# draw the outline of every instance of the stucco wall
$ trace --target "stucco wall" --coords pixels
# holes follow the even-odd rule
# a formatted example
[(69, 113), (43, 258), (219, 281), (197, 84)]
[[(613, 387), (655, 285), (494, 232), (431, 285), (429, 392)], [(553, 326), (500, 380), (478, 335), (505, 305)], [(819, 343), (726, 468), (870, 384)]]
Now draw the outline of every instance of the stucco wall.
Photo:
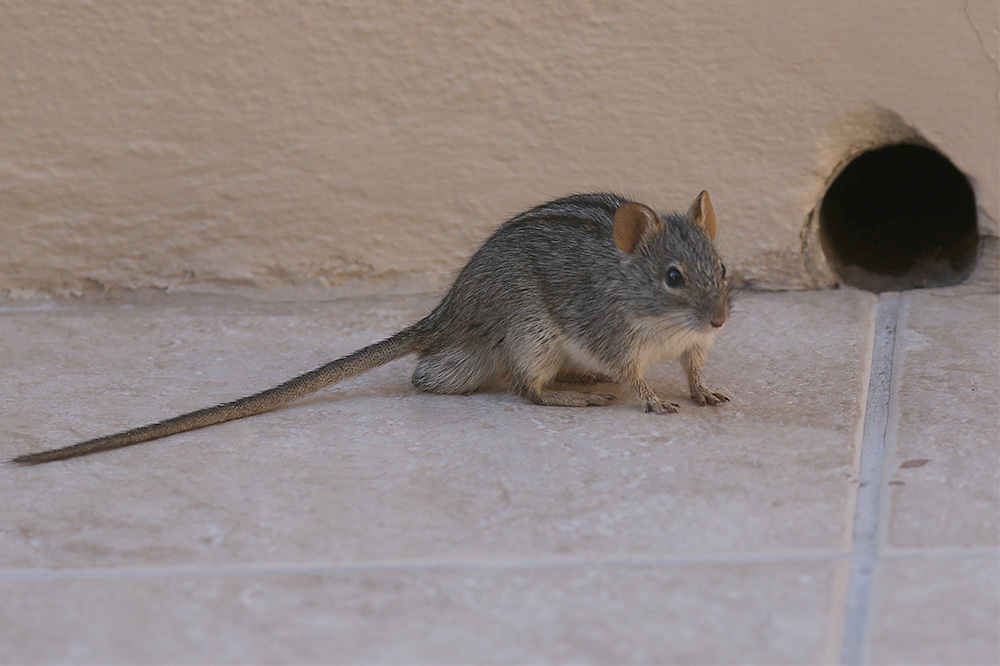
[(769, 285), (796, 287), (811, 284), (799, 256), (799, 234), (829, 159), (830, 129), (861, 105), (873, 103), (899, 114), (975, 180), (983, 232), (998, 233), (998, 13), (996, 1), (898, 0), (847, 2), (631, 2), (408, 3), (291, 1), (279, 3), (189, 0), (72, 2), (7, 0), (0, 10), (0, 293), (20, 297), (148, 288), (199, 291), (249, 287), (320, 294), (437, 289), (497, 223), (528, 206), (573, 191), (613, 188), (662, 208), (685, 207), (701, 188), (709, 189), (720, 221), (723, 254)]

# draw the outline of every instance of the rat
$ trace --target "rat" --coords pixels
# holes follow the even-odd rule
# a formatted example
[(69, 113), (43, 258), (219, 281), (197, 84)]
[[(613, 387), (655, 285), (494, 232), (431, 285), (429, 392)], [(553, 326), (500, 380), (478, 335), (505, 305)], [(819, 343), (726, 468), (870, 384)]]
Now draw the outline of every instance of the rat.
[(261, 392), (144, 426), (47, 451), (16, 456), (7, 463), (36, 464), (119, 448), (268, 411), (412, 353), (419, 357), (411, 382), (419, 390), (442, 394), (468, 394), (498, 381), (526, 400), (540, 405), (580, 407), (611, 404), (617, 397), (607, 392), (570, 390), (564, 384), (617, 383), (633, 391), (647, 413), (666, 414), (676, 412), (679, 405), (660, 399), (643, 378), (643, 371), (653, 362), (679, 358), (686, 373), (691, 398), (700, 405), (719, 405), (730, 398), (707, 388), (703, 373), (707, 352), (730, 315), (731, 291), (725, 268), (713, 244), (718, 224), (707, 192), (702, 190), (687, 212), (661, 215), (645, 205), (612, 193), (576, 194), (539, 205), (504, 222), (471, 257), (437, 306), (425, 317), (385, 339)]

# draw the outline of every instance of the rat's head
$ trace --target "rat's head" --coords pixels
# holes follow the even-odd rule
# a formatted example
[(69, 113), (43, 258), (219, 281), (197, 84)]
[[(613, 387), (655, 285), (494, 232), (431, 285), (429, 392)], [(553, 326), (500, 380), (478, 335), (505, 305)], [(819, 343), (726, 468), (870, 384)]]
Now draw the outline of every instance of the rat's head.
[(625, 267), (632, 289), (631, 298), (637, 318), (661, 320), (663, 325), (693, 333), (710, 334), (718, 331), (728, 319), (731, 299), (725, 268), (713, 244), (717, 229), (716, 218), (707, 192), (701, 191), (686, 215), (660, 216), (646, 206), (636, 203), (624, 203), (616, 212), (613, 229), (614, 243), (628, 256)]

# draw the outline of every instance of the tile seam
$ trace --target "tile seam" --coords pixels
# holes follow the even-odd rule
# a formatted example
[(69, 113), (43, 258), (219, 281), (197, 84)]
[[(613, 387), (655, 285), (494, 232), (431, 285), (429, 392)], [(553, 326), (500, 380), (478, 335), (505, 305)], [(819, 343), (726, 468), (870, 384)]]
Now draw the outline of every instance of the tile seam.
[(520, 569), (548, 570), (582, 568), (637, 568), (641, 567), (691, 565), (715, 566), (831, 562), (846, 562), (849, 556), (836, 550), (751, 556), (659, 557), (584, 558), (563, 560), (421, 561), (394, 561), (322, 564), (318, 563), (231, 565), (196, 567), (171, 566), (76, 569), (12, 569), (0, 570), (0, 581), (61, 580), (191, 577), (250, 575), (290, 575), (333, 574), (366, 571), (432, 571), (445, 570), (468, 571), (494, 571)]
[(893, 291), (879, 295), (876, 307), (875, 328), (858, 471), (858, 487), (856, 496), (849, 578), (844, 610), (840, 657), (840, 663), (846, 665), (862, 664), (865, 655), (872, 595), (874, 570), (878, 555), (878, 533), (883, 471), (896, 339), (900, 309), (901, 296)]
[(1000, 547), (990, 546), (974, 546), (966, 548), (949, 547), (945, 548), (929, 547), (887, 548), (883, 545), (879, 550), (879, 563), (891, 560), (927, 560), (950, 559), (956, 560), (989, 559), (1000, 559)]

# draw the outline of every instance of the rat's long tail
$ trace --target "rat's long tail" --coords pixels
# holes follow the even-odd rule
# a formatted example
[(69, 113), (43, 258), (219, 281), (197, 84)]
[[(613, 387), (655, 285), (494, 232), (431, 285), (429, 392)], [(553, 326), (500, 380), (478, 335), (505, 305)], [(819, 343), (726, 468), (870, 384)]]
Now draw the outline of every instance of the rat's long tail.
[(252, 395), (214, 406), (184, 414), (155, 423), (52, 450), (18, 456), (6, 461), (7, 463), (29, 465), (65, 459), (115, 449), (265, 412), (313, 393), (319, 390), (363, 373), (422, 348), (425, 336), (421, 329), (421, 321), (386, 339), (361, 349), (281, 384)]

